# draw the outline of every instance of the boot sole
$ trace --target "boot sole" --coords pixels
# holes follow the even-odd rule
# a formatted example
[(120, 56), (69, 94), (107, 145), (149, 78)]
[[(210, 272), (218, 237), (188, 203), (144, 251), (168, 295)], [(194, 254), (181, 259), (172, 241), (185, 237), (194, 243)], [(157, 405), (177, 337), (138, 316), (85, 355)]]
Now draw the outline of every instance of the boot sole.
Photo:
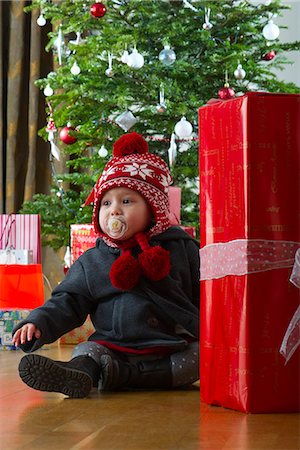
[(31, 354), (23, 357), (19, 364), (19, 374), (23, 382), (33, 389), (51, 392), (58, 392), (73, 398), (83, 398), (88, 395), (92, 388), (92, 379), (87, 373), (68, 367), (64, 367), (55, 361), (43, 356)]

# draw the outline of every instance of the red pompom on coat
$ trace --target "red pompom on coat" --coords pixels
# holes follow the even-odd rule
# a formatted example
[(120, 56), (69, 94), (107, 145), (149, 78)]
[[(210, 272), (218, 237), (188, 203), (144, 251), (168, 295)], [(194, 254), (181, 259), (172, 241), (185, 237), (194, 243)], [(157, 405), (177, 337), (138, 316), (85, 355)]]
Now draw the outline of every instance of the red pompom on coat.
[(130, 290), (137, 284), (140, 278), (141, 274), (141, 269), (139, 264), (137, 260), (133, 257), (129, 251), (126, 251), (112, 264), (110, 272), (110, 278), (113, 285), (117, 288), (125, 291)]
[(157, 281), (163, 279), (169, 274), (171, 267), (169, 252), (161, 247), (157, 246), (153, 246), (155, 247), (150, 247), (139, 255), (138, 259), (142, 268), (143, 274), (149, 279), (153, 281)]

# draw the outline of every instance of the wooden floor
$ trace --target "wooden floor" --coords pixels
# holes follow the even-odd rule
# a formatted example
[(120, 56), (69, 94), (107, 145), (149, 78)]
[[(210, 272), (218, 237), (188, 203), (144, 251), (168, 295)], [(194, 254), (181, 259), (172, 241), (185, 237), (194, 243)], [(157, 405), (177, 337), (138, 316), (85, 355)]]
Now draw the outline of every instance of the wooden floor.
[[(77, 449), (118, 450), (281, 450), (300, 450), (299, 414), (271, 414), (249, 415), (199, 403), (199, 390), (197, 386), (192, 390), (164, 392), (134, 392), (104, 393), (93, 392), (88, 399), (69, 399), (60, 394), (39, 392), (29, 388), (19, 379), (17, 369), (19, 360), (24, 355), (19, 351), (0, 351), (0, 450), (73, 450)], [(55, 345), (41, 350), (39, 353), (55, 359), (68, 360), (71, 352), (71, 347)]]

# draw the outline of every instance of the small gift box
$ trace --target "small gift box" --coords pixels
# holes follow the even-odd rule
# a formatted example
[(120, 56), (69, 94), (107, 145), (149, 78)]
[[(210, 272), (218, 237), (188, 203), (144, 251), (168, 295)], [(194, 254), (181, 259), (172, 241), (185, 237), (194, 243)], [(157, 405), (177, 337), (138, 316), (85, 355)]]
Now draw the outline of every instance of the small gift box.
[(27, 317), (30, 311), (28, 310), (0, 310), (0, 350), (17, 350), (18, 348), (12, 344), (12, 330), (19, 322)]

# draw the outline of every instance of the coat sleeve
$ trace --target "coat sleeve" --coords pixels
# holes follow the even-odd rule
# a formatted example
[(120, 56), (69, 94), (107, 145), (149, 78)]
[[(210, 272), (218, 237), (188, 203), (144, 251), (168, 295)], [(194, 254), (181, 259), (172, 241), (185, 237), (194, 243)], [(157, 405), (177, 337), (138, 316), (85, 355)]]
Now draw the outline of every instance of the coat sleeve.
[(41, 338), (37, 339), (35, 338), (31, 341), (19, 346), (25, 352), (31, 352), (36, 350), (45, 344), (54, 342), (64, 334), (77, 327), (82, 325), (93, 308), (94, 304), (89, 291), (83, 267), (79, 261), (76, 261), (69, 270), (65, 279), (53, 290), (51, 298), (42, 306), (33, 310), (26, 319), (21, 321), (13, 330), (13, 334), (20, 328), (27, 323), (32, 323), (41, 330)]

